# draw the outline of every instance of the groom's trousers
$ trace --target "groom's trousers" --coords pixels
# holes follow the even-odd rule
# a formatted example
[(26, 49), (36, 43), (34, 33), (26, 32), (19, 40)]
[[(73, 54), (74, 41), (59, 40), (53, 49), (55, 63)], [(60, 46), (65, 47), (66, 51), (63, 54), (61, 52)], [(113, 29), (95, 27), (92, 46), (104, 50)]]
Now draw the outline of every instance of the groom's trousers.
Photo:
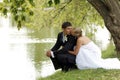
[(64, 69), (65, 68), (67, 72), (67, 69), (71, 68), (76, 67), (75, 63), (76, 65), (75, 60), (76, 56), (72, 54), (68, 53), (69, 52), (65, 50), (61, 50), (57, 52), (54, 52), (54, 56), (56, 57), (52, 58), (51, 56), (51, 59), (56, 70), (57, 69), (61, 68)]

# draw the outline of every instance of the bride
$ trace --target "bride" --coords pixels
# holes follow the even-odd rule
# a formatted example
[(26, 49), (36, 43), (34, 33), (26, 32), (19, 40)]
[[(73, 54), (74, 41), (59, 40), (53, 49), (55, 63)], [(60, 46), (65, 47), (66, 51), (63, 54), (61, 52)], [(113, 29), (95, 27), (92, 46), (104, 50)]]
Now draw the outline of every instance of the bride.
[(74, 28), (72, 31), (72, 35), (76, 36), (78, 39), (77, 38), (77, 43), (74, 51), (69, 51), (69, 53), (76, 55), (76, 64), (79, 69), (94, 69), (98, 68), (111, 69), (120, 69), (120, 62), (117, 58), (113, 58), (103, 59), (101, 56), (101, 51), (97, 45), (87, 37), (86, 36), (82, 36), (82, 30), (79, 28)]

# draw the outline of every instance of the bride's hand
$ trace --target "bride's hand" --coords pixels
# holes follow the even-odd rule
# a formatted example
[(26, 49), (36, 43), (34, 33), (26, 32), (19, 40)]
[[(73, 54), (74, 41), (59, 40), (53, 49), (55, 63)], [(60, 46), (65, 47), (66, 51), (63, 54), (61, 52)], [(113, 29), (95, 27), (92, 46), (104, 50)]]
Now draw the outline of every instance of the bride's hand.
[(73, 51), (68, 51), (70, 53)]
[(72, 54), (75, 52), (73, 51), (67, 51)]

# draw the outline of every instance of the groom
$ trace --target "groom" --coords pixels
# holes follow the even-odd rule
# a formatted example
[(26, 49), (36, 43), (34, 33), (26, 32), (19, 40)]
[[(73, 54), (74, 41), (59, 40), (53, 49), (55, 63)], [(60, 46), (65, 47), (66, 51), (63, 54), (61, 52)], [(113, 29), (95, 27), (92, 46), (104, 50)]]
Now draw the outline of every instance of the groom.
[(46, 52), (46, 56), (47, 54), (48, 58), (49, 56), (56, 70), (60, 68), (62, 68), (62, 71), (66, 71), (65, 72), (69, 70), (69, 69), (76, 68), (75, 61), (76, 56), (71, 54), (67, 51), (72, 50), (73, 50), (73, 49), (76, 44), (76, 38), (70, 34), (72, 29), (72, 24), (69, 22), (64, 22), (62, 25), (62, 29), (63, 31), (58, 34), (57, 40), (55, 44), (52, 49)]

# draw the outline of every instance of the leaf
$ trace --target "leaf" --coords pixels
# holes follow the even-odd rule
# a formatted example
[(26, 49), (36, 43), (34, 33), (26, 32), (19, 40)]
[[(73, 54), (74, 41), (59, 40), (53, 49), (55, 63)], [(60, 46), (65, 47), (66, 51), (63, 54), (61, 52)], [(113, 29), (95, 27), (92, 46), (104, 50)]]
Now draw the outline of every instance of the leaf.
[(33, 11), (29, 11), (29, 15), (32, 16), (34, 15), (34, 12)]
[(8, 10), (5, 8), (3, 8), (3, 14), (6, 15), (7, 15)]
[(13, 6), (11, 6), (11, 13), (15, 15), (16, 15), (18, 11), (17, 8), (16, 8)]
[(60, 2), (60, 0), (54, 0), (55, 5), (59, 4)]
[(16, 15), (14, 17), (15, 22), (16, 21), (18, 21), (18, 17), (20, 16)]
[(25, 12), (25, 8), (23, 6), (22, 8), (22, 12)]
[(29, 3), (33, 6), (35, 6), (35, 2), (34, 4), (33, 0), (29, 0)]
[(21, 27), (21, 21), (18, 21), (17, 27), (19, 31)]
[(0, 10), (2, 10), (2, 7), (0, 7)]
[(23, 14), (21, 17), (22, 22), (23, 21), (27, 20), (26, 19), (26, 18)]
[(53, 3), (52, 0), (49, 0), (48, 3), (50, 7)]

